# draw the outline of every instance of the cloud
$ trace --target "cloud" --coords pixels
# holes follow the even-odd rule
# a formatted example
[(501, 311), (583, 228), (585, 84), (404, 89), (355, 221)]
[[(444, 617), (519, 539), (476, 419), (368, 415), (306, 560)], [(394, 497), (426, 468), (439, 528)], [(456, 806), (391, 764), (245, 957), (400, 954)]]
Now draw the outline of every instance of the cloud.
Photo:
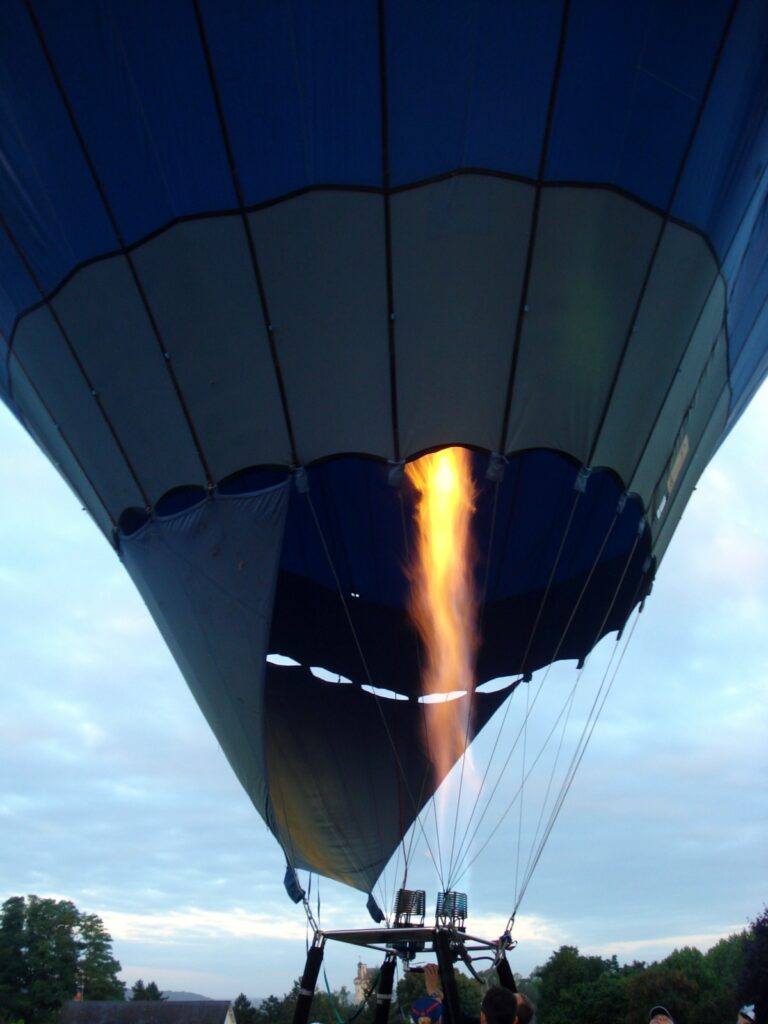
[(715, 931), (629, 940), (613, 940), (600, 945), (591, 945), (586, 952), (609, 956), (615, 954), (623, 961), (642, 956), (657, 960), (663, 958), (676, 949), (687, 947), (695, 947), (704, 952), (727, 936), (744, 930), (745, 924), (728, 924)]
[(198, 907), (188, 907), (164, 913), (127, 913), (103, 908), (97, 911), (114, 940), (150, 942), (154, 944), (186, 942), (226, 937), (241, 939), (276, 940), (300, 942), (304, 939), (306, 928), (304, 919), (297, 916), (289, 917), (284, 914), (271, 914), (249, 911), (241, 907), (225, 910), (208, 910)]

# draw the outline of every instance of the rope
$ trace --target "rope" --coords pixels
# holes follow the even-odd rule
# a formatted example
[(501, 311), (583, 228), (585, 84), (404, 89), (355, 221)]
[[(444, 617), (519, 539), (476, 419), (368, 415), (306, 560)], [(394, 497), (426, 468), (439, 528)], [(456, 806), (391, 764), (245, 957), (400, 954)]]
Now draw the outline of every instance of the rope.
[[(526, 732), (529, 716), (536, 703), (553, 664), (557, 657), (608, 541), (623, 508), (623, 503), (620, 503), (610, 524), (577, 600), (565, 625), (552, 657), (540, 682), (533, 703), (526, 712), (524, 720), (487, 800), (485, 807), (466, 847), (467, 851), (474, 840), (484, 819), (490, 808), (492, 800), (499, 786), (519, 741), (521, 736)], [(469, 868), (488, 845), (519, 796), (522, 803), (525, 784), (533, 769), (540, 759), (549, 743), (558, 723), (563, 716), (567, 706), (569, 716), (575, 693), (583, 673), (583, 668), (579, 673), (572, 689), (528, 772), (524, 771), (520, 785), (488, 838), (468, 863), (463, 864), (459, 878), (463, 876)], [(639, 528), (617, 584), (611, 601), (596, 632), (592, 646), (596, 643), (600, 636), (616, 601), (642, 534), (642, 529)], [(516, 894), (515, 904), (519, 905), (520, 894)], [(495, 743), (489, 763), (496, 751)], [(568, 718), (566, 718), (563, 728), (563, 735)], [(517, 886), (517, 873), (519, 862), (516, 868), (516, 888)], [(523, 883), (526, 888), (529, 879)], [(487, 777), (487, 771), (481, 790)], [(558, 750), (555, 766), (559, 756)], [(547, 792), (546, 801), (549, 793), (549, 786)], [(641, 520), (641, 527), (645, 523)]]
[[(595, 710), (606, 682), (617, 649), (615, 646), (595, 697), (554, 808), (551, 814), (538, 850), (531, 864), (516, 902), (513, 913), (516, 913), (528, 885), (570, 788), (594, 729), (616, 676), (614, 674), (596, 713)], [(597, 642), (617, 599), (643, 531), (639, 529), (614, 592), (613, 598), (605, 613), (598, 629), (592, 646)], [(634, 630), (634, 623), (617, 666), (617, 672)], [(579, 678), (583, 677), (584, 667), (579, 674)], [(639, 521), (644, 527), (644, 520)]]
[(518, 823), (517, 848), (515, 874), (515, 903), (517, 898), (520, 860), (520, 853), (522, 834), (523, 811), (524, 805), (524, 789), (525, 771), (527, 747), (527, 728), (530, 711), (529, 707), (530, 699), (530, 688), (526, 686), (526, 714), (524, 719), (523, 750), (521, 762), (521, 782), (520, 791), (521, 795), (519, 805)]
[[(578, 754), (572, 762), (572, 768), (568, 779), (562, 791), (558, 802), (551, 816), (537, 853), (529, 869), (517, 901), (516, 912), (522, 899), (543, 851), (545, 845), (550, 835), (583, 757), (603, 708), (617, 676), (640, 616), (638, 612), (626, 640), (620, 657), (610, 681), (584, 741)], [(606, 676), (604, 676), (600, 689), (604, 686)]]
[[(552, 664), (557, 657), (615, 525), (619, 514), (617, 509), (591, 567), (546, 668), (544, 675), (540, 680), (533, 702), (527, 706), (525, 718), (505, 761), (498, 774), (483, 811), (470, 838), (469, 824), (460, 848), (460, 855), (457, 859), (457, 872), (467, 854), (469, 847), (476, 837), (513, 754), (521, 737), (527, 729), (528, 720), (539, 698), (543, 685), (549, 674)], [(565, 544), (567, 537), (572, 525), (578, 500), (583, 492), (577, 489), (569, 517), (537, 616), (531, 631), (523, 658), (523, 665), (531, 647)], [(479, 805), (511, 706), (511, 701), (507, 701), (505, 708), (483, 778), (480, 784), (470, 819), (470, 824)], [(466, 868), (461, 867), (459, 878), (465, 873)]]
[[(346, 600), (342, 586), (312, 499), (311, 491), (307, 489), (305, 493), (314, 522), (330, 569), (332, 573), (347, 621), (362, 664), (365, 676), (370, 687), (375, 690), (365, 655)], [(394, 758), (397, 766), (399, 775), (407, 789), (408, 795), (415, 808), (419, 804), (415, 801), (401, 763), (397, 747), (392, 736), (378, 695), (373, 692), (377, 709)], [(428, 851), (432, 856), (432, 850), (419, 814), (415, 819), (423, 835)]]

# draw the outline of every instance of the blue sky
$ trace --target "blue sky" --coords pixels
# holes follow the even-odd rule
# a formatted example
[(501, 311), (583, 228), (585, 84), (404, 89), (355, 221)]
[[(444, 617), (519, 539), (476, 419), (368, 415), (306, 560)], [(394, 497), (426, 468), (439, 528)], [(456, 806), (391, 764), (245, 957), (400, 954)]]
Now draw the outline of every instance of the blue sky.
[[(304, 916), (283, 894), (281, 853), (236, 781), (121, 565), (80, 504), (4, 408), (0, 412), (0, 697), (0, 898), (27, 893), (65, 898), (105, 919), (128, 984), (139, 978), (216, 997), (281, 995), (302, 970), (306, 932)], [(768, 433), (768, 392), (763, 389), (708, 469), (692, 499), (632, 637), (594, 735), (518, 913), (513, 967), (526, 973), (563, 942), (625, 959), (656, 959), (680, 944), (708, 945), (754, 918), (768, 898)], [(473, 848), (474, 864), (462, 881), (470, 895), (470, 931), (491, 937), (501, 932), (523, 875), (514, 868), (518, 846), (526, 858), (549, 771), (501, 818), (523, 766), (513, 759), (487, 820), (501, 825), (482, 851), (482, 832)], [(528, 763), (577, 678), (573, 663), (552, 670), (541, 689), (539, 724), (526, 735)], [(327, 928), (366, 925), (363, 897), (322, 881), (320, 889), (321, 924)], [(588, 709), (616, 644), (608, 637), (587, 665), (565, 735), (566, 748), (576, 740), (579, 709)], [(358, 950), (328, 946), (329, 984), (351, 986)], [(543, 679), (539, 673), (528, 691), (516, 693), (498, 745), (504, 750)], [(417, 849), (412, 876), (434, 894), (436, 884), (427, 849)], [(474, 760), (480, 774), (497, 734), (493, 723)], [(551, 763), (552, 745), (541, 763)]]

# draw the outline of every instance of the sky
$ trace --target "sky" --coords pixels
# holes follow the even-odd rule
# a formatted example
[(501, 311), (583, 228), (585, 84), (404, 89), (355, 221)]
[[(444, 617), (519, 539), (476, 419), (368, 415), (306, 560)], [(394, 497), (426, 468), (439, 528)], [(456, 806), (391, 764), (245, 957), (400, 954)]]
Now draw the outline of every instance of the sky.
[[(281, 996), (302, 971), (307, 933), (304, 912), (284, 895), (282, 854), (235, 779), (123, 567), (78, 501), (4, 407), (0, 420), (0, 897), (29, 894), (72, 900), (81, 910), (102, 916), (129, 986), (138, 978), (216, 998)], [(634, 630), (602, 641), (582, 674), (564, 664), (517, 691), (501, 731), (492, 723), (472, 762), (479, 778), (493, 750), (508, 750), (529, 705), (542, 717), (524, 736), (470, 854), (471, 866), (460, 882), (469, 894), (469, 932), (492, 939), (500, 933), (519, 895), (552, 765), (562, 770), (578, 737), (578, 716), (623, 659), (567, 799), (525, 892), (515, 923), (512, 968), (526, 975), (565, 942), (585, 952), (652, 961), (685, 944), (704, 948), (747, 925), (768, 899), (768, 393), (762, 390), (708, 468), (692, 498)], [(323, 929), (362, 927), (368, 923), (363, 897), (331, 883), (312, 881), (311, 902)], [(378, 955), (330, 942), (325, 953), (329, 986), (351, 988), (357, 959), (376, 964)], [(543, 774), (502, 818), (518, 781), (553, 726), (565, 743), (559, 760), (553, 740), (540, 761)], [(437, 884), (427, 848), (417, 853), (411, 884), (424, 877), (430, 906)], [(568, 721), (555, 718), (576, 681), (580, 686)], [(391, 905), (395, 871), (382, 898)]]

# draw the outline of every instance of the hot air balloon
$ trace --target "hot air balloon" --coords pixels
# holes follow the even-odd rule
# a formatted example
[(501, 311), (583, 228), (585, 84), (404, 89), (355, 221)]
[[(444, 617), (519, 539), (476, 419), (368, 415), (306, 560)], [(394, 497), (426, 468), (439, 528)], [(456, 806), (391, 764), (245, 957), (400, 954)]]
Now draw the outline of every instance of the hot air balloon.
[(508, 686), (463, 695), (474, 735), (530, 673), (558, 659), (582, 660), (643, 601), (699, 476), (765, 376), (768, 353), (768, 119), (768, 7), (759, 0), (696, 3), (522, 2), (322, 0), (276, 3), (10, 0), (0, 8), (0, 316), (2, 397), (83, 502), (134, 580), (242, 785), (285, 852), (289, 868), (306, 868), (368, 893), (443, 775), (425, 738), (421, 640), (409, 617), (409, 560), (415, 537), (406, 467), (422, 455), (456, 446), (471, 452), (478, 608), (477, 683), (509, 676)]

